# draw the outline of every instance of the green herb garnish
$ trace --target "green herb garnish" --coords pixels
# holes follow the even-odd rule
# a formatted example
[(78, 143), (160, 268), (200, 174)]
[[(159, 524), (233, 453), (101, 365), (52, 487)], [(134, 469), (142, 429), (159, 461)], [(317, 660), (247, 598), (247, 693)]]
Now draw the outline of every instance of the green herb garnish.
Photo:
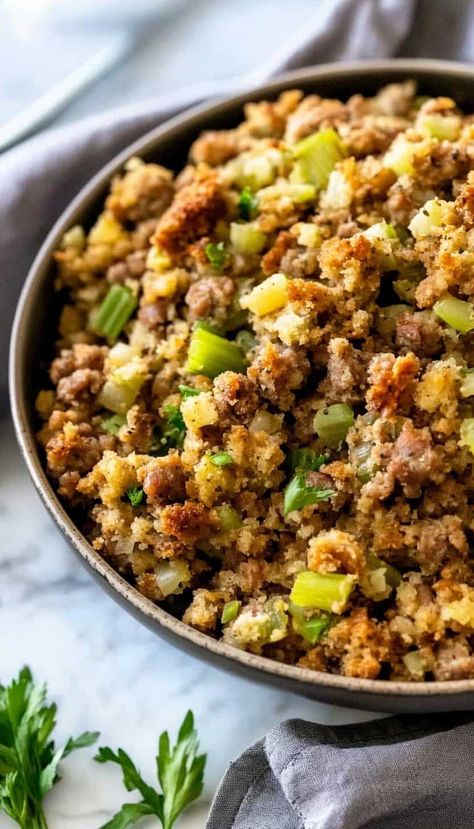
[(214, 271), (221, 271), (228, 259), (229, 255), (224, 246), (224, 242), (217, 243), (208, 243), (205, 247), (205, 253)]
[(249, 187), (245, 186), (241, 192), (238, 204), (240, 218), (245, 221), (249, 221), (254, 217), (258, 210), (258, 197), (252, 193)]
[(221, 452), (211, 455), (209, 458), (212, 463), (217, 467), (221, 467), (233, 464), (233, 459), (231, 454), (227, 452)]
[(178, 387), (184, 401), (190, 397), (197, 396), (202, 393), (200, 390), (186, 385), (181, 384)]
[(302, 471), (315, 471), (319, 470), (321, 466), (328, 462), (329, 456), (320, 454), (309, 448), (295, 448), (290, 450), (287, 458), (288, 466), (291, 472)]
[(70, 738), (64, 746), (57, 750), (51, 736), (56, 724), (57, 707), (54, 703), (46, 705), (47, 686), (35, 684), (30, 670), (26, 666), (20, 672), (17, 678), (7, 687), (0, 686), (0, 808), (23, 829), (48, 829), (42, 803), (45, 795), (60, 779), (58, 774), (60, 762), (75, 750), (92, 745), (98, 738), (98, 733), (85, 732), (76, 738)]
[(187, 806), (199, 797), (202, 792), (206, 755), (197, 755), (199, 745), (192, 712), (189, 710), (180, 728), (176, 745), (171, 748), (168, 732), (163, 732), (159, 739), (156, 759), (157, 773), (161, 792), (146, 783), (132, 760), (126, 752), (119, 748), (116, 753), (110, 747), (100, 747), (96, 759), (98, 763), (115, 762), (122, 768), (123, 783), (127, 791), (138, 791), (143, 799), (137, 803), (126, 803), (114, 817), (100, 828), (103, 829), (126, 829), (144, 817), (152, 815), (157, 817), (164, 829), (171, 829), (178, 817)]
[(227, 624), (232, 621), (236, 618), (239, 612), (241, 606), (241, 602), (237, 600), (231, 600), (224, 605), (221, 617), (222, 624)]
[(125, 415), (121, 414), (116, 414), (109, 417), (103, 419), (101, 423), (102, 429), (110, 434), (117, 435), (120, 429), (126, 424), (127, 420)]
[(126, 494), (132, 506), (137, 506), (141, 504), (143, 500), (144, 496), (144, 491), (142, 487), (135, 486), (127, 489)]
[(179, 407), (169, 404), (164, 407), (166, 421), (166, 425), (161, 435), (166, 439), (168, 446), (178, 448), (182, 446), (186, 432), (186, 428), (183, 417)]
[(303, 473), (297, 473), (291, 480), (287, 486), (284, 493), (284, 514), (285, 516), (294, 511), (319, 502), (327, 500), (337, 494), (335, 490), (322, 488), (316, 486), (306, 485), (307, 475), (304, 471)]

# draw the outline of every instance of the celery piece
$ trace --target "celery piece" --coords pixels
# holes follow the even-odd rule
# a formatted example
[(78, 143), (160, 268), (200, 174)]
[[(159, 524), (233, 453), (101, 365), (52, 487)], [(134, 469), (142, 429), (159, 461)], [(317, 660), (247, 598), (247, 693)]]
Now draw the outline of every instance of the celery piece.
[(427, 669), (426, 661), (419, 650), (415, 650), (409, 652), (402, 657), (402, 659), (409, 673), (415, 678), (419, 680), (423, 679)]
[(204, 319), (200, 319), (195, 322), (193, 326), (193, 331), (200, 330), (200, 329), (215, 334), (216, 336), (223, 337), (225, 336), (225, 332), (223, 328), (212, 320)]
[(180, 393), (184, 401), (190, 397), (197, 396), (201, 394), (201, 390), (182, 384), (181, 383), (178, 387)]
[(227, 532), (241, 527), (243, 522), (235, 509), (227, 505), (223, 505), (217, 508), (217, 512), (220, 524), (220, 530), (223, 532)]
[(376, 322), (376, 329), (379, 334), (384, 337), (389, 338), (395, 334), (396, 328), (396, 323), (399, 316), (403, 313), (411, 310), (409, 305), (403, 304), (395, 304), (380, 308), (379, 309)]
[(314, 417), (314, 427), (316, 432), (325, 445), (336, 448), (340, 445), (345, 438), (348, 431), (354, 424), (354, 417), (352, 409), (346, 404), (335, 404), (319, 410)]
[(377, 468), (371, 457), (373, 446), (373, 442), (364, 442), (355, 448), (354, 453), (356, 460), (357, 476), (361, 483), (365, 484), (372, 478), (375, 473)]
[(236, 342), (242, 351), (245, 356), (246, 354), (254, 348), (255, 348), (257, 344), (257, 340), (250, 331), (246, 330), (242, 330), (237, 333), (236, 338)]
[(461, 373), (462, 381), (460, 386), (460, 390), (461, 396), (465, 398), (470, 397), (474, 395), (474, 369), (468, 369)]
[(461, 119), (455, 115), (443, 115), (439, 113), (433, 113), (429, 114), (423, 114), (418, 117), (416, 125), (420, 129), (428, 133), (433, 138), (439, 141), (447, 140), (454, 141), (458, 138), (461, 127)]
[(195, 329), (191, 336), (185, 370), (193, 374), (202, 374), (212, 379), (226, 371), (232, 371), (239, 373), (245, 373), (245, 361), (241, 350), (238, 345), (200, 327)]
[(102, 336), (114, 339), (120, 334), (137, 305), (137, 300), (126, 286), (120, 285), (113, 285), (108, 292), (97, 312), (94, 316), (92, 325), (95, 331)]
[(306, 484), (307, 476), (307, 472), (295, 474), (287, 486), (284, 493), (284, 509), (283, 511), (285, 516), (294, 511), (303, 509), (305, 506), (312, 505), (327, 500), (336, 495), (335, 490), (329, 489), (324, 489), (319, 487)]
[(126, 423), (126, 416), (123, 414), (116, 414), (109, 417), (103, 419), (101, 423), (102, 429), (110, 434), (117, 435), (119, 431)]
[(222, 467), (232, 465), (234, 461), (231, 454), (227, 452), (220, 452), (209, 456), (209, 460), (210, 460), (212, 464), (218, 467)]
[(292, 148), (295, 159), (294, 174), (294, 181), (302, 183), (313, 184), (318, 192), (326, 187), (331, 173), (337, 163), (345, 157), (344, 147), (338, 134), (333, 128), (327, 128), (319, 131), (301, 140)]
[(223, 608), (221, 619), (222, 624), (226, 624), (234, 620), (237, 616), (241, 606), (241, 602), (237, 600), (231, 600), (233, 601), (226, 602)]
[(368, 554), (366, 560), (366, 567), (365, 572), (360, 579), (360, 588), (364, 595), (375, 601), (381, 601), (385, 599), (390, 595), (391, 591), (399, 585), (401, 581), (401, 575), (398, 570), (373, 554)]
[(433, 310), (438, 317), (460, 333), (465, 334), (474, 329), (474, 306), (470, 303), (451, 296), (448, 296), (443, 299), (435, 303)]
[(330, 573), (324, 574), (311, 571), (303, 571), (297, 574), (289, 599), (297, 606), (305, 608), (313, 608), (329, 612), (340, 613), (344, 610), (355, 583), (355, 577), (351, 575), (345, 575)]
[(230, 226), (230, 240), (237, 253), (244, 254), (252, 254), (259, 253), (265, 245), (266, 241), (266, 235), (257, 227), (253, 224), (249, 223), (244, 224), (232, 222)]
[(103, 386), (97, 398), (97, 402), (105, 408), (118, 414), (125, 414), (133, 404), (147, 376), (147, 369), (143, 362), (137, 361), (130, 361), (114, 371), (106, 381)]
[(293, 617), (292, 628), (309, 643), (313, 645), (316, 644), (329, 629), (331, 622), (331, 617), (326, 615), (302, 620), (295, 617)]
[(474, 453), (474, 418), (466, 418), (461, 422), (460, 433), (460, 445), (468, 448), (473, 455)]

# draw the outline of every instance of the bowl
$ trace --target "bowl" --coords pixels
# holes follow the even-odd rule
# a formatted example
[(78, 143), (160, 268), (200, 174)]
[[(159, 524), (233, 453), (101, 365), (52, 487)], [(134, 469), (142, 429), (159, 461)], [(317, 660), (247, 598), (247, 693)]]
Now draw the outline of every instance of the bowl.
[(230, 98), (193, 108), (152, 130), (113, 159), (85, 186), (59, 218), (43, 244), (31, 268), (20, 297), (13, 327), (10, 356), (10, 389), (12, 412), (19, 445), (35, 485), (46, 507), (82, 562), (113, 598), (140, 621), (172, 643), (227, 670), (328, 703), (387, 712), (427, 712), (471, 709), (474, 705), (474, 679), (421, 683), (360, 679), (328, 674), (281, 663), (237, 649), (189, 627), (143, 596), (109, 565), (88, 543), (62, 505), (46, 475), (35, 438), (36, 420), (33, 401), (41, 384), (42, 369), (52, 352), (50, 335), (59, 310), (53, 287), (53, 267), (52, 254), (65, 230), (75, 223), (90, 223), (98, 212), (111, 178), (130, 156), (137, 155), (178, 170), (185, 161), (190, 144), (201, 130), (229, 128), (240, 120), (245, 101), (276, 97), (285, 88), (300, 87), (306, 93), (315, 92), (325, 96), (344, 98), (355, 92), (372, 95), (383, 84), (410, 78), (417, 80), (421, 94), (450, 96), (468, 109), (474, 100), (474, 67), (448, 62), (406, 59), (362, 63), (325, 65), (286, 73), (259, 87)]

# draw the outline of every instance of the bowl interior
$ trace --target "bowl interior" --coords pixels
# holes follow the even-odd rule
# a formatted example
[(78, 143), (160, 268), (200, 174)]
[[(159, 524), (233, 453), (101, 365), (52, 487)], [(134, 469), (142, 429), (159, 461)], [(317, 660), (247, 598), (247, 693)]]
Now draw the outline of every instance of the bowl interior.
[(466, 111), (474, 110), (474, 72), (470, 67), (434, 61), (407, 61), (403, 60), (349, 65), (334, 65), (289, 73), (258, 89), (225, 101), (194, 109), (153, 130), (114, 159), (83, 189), (57, 222), (42, 247), (31, 269), (20, 299), (14, 325), (10, 358), (10, 380), (12, 409), (19, 443), (34, 481), (47, 507), (82, 559), (110, 592), (143, 622), (187, 648), (211, 659), (223, 662), (226, 668), (251, 673), (255, 678), (281, 684), (293, 690), (316, 698), (348, 705), (381, 710), (441, 710), (471, 708), (474, 702), (474, 680), (429, 683), (421, 687), (409, 683), (363, 680), (318, 673), (243, 653), (189, 628), (143, 597), (94, 552), (64, 510), (45, 475), (34, 435), (37, 425), (34, 403), (38, 390), (44, 386), (46, 367), (52, 355), (52, 342), (56, 332), (61, 299), (53, 290), (54, 268), (52, 253), (64, 231), (75, 223), (91, 224), (99, 211), (112, 176), (130, 156), (137, 154), (178, 171), (185, 164), (190, 144), (202, 130), (229, 128), (241, 120), (244, 101), (276, 97), (283, 89), (297, 86), (305, 92), (344, 99), (357, 92), (370, 96), (384, 84), (413, 77), (418, 83), (419, 94), (452, 96)]

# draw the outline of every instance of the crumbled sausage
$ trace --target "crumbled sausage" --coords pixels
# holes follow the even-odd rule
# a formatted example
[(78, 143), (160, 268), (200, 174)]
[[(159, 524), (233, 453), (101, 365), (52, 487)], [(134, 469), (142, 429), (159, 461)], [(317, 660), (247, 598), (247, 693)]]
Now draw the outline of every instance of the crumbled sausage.
[(185, 489), (186, 477), (179, 456), (175, 454), (171, 454), (165, 457), (157, 458), (139, 470), (138, 477), (143, 484), (143, 488), (149, 502), (153, 505), (157, 505), (184, 501), (186, 493)]
[(234, 283), (231, 278), (224, 276), (213, 276), (200, 279), (192, 284), (188, 290), (185, 297), (185, 301), (189, 307), (189, 319), (192, 321), (216, 315), (223, 311), (231, 304), (235, 289)]
[(254, 416), (259, 404), (259, 398), (255, 383), (244, 375), (228, 371), (221, 374), (214, 381), (213, 393), (219, 415), (219, 422), (223, 424), (235, 422), (248, 422)]

